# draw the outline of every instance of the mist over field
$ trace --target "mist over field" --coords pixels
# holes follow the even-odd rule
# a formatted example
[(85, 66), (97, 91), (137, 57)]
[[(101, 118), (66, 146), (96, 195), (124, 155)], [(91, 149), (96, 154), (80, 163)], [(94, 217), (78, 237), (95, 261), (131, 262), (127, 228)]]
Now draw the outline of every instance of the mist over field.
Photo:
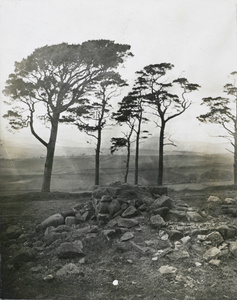
[[(231, 184), (233, 180), (233, 157), (229, 154), (212, 154), (182, 151), (173, 151), (166, 154), (164, 158), (164, 185), (176, 189), (188, 187), (197, 189), (205, 186), (212, 185)], [(56, 156), (54, 161), (52, 181), (52, 191), (82, 191), (91, 190), (94, 184), (94, 160), (93, 149), (89, 150), (84, 148), (77, 151), (82, 155), (74, 156)], [(0, 191), (4, 193), (34, 191), (39, 191), (42, 182), (44, 163), (44, 156), (40, 157), (31, 157), (8, 159), (2, 157), (0, 160)], [(112, 155), (108, 153), (108, 149), (104, 149), (100, 162), (101, 168), (100, 170), (101, 184), (105, 184), (114, 181), (123, 181), (125, 170), (125, 163), (126, 155), (118, 154)], [(155, 150), (148, 150), (142, 149), (139, 162), (139, 184), (144, 185), (156, 185), (158, 160)], [(128, 182), (133, 184), (134, 178), (134, 157), (132, 154)]]

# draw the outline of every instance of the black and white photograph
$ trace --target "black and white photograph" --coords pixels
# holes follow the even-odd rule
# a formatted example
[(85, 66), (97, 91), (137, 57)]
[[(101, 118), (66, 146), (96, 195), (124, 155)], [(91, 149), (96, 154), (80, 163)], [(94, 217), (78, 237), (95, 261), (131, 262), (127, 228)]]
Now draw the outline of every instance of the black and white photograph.
[(237, 52), (237, 0), (20, 0), (0, 0), (0, 299), (85, 300), (237, 300)]

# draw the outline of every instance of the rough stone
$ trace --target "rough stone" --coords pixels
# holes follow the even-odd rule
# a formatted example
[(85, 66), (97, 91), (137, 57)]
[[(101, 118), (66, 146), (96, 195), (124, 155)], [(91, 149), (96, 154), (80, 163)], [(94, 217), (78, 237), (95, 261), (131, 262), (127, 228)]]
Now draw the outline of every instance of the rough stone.
[(64, 219), (62, 215), (60, 214), (55, 214), (51, 216), (46, 219), (41, 223), (41, 227), (44, 229), (45, 229), (50, 226), (52, 226), (56, 227), (60, 225), (64, 224)]
[(68, 216), (67, 218), (66, 216), (65, 223), (66, 225), (71, 226), (76, 224), (76, 217), (72, 216)]
[(179, 249), (177, 250), (176, 250), (167, 255), (168, 258), (172, 260), (182, 260), (190, 257), (189, 252), (188, 254), (187, 250), (183, 249)]
[(222, 202), (220, 198), (216, 196), (209, 196), (209, 199), (208, 197), (207, 202), (213, 202), (218, 203)]
[(103, 195), (101, 198), (100, 202), (103, 202), (101, 203), (106, 202), (111, 202), (112, 201), (112, 197), (108, 195)]
[(201, 215), (194, 211), (187, 211), (187, 213), (186, 213), (188, 221), (193, 222), (201, 222), (203, 221), (203, 217)]
[(176, 209), (173, 209), (169, 211), (165, 218), (165, 220), (169, 221), (180, 222), (186, 222), (187, 220), (186, 212), (185, 211), (181, 211)]
[(150, 221), (151, 227), (158, 229), (163, 228), (166, 224), (166, 223), (162, 217), (158, 214), (157, 215), (151, 216)]
[(9, 239), (15, 239), (19, 237), (22, 233), (22, 228), (18, 225), (13, 225), (9, 227), (8, 227), (6, 231), (6, 234)]
[(14, 267), (17, 269), (19, 269), (23, 264), (27, 262), (34, 261), (36, 260), (36, 256), (34, 250), (28, 247), (23, 247), (15, 254), (12, 260), (13, 262)]
[(211, 248), (204, 253), (203, 258), (203, 259), (208, 261), (217, 257), (218, 257), (219, 253), (220, 255), (221, 250), (216, 247), (213, 247)]
[(64, 219), (69, 216), (75, 216), (76, 215), (76, 211), (72, 209), (64, 211), (62, 211), (61, 214), (64, 218)]
[(121, 218), (120, 217), (117, 221), (118, 226), (121, 227), (129, 228), (137, 226), (140, 223), (135, 219)]
[(236, 204), (237, 201), (235, 199), (231, 198), (225, 198), (224, 201), (224, 203), (229, 204)]
[(183, 234), (181, 231), (173, 229), (174, 230), (166, 230), (166, 231), (168, 234), (171, 241), (177, 241), (183, 238), (184, 235)]
[(112, 216), (117, 213), (120, 209), (121, 207), (119, 201), (117, 199), (113, 199), (109, 204), (108, 209), (110, 216)]
[(74, 275), (79, 274), (81, 273), (81, 269), (79, 267), (72, 263), (69, 263), (67, 264), (61, 268), (56, 272), (56, 276), (62, 277), (60, 276)]
[(78, 212), (75, 216), (76, 220), (76, 224), (80, 224), (84, 222), (84, 220), (80, 212)]
[(131, 232), (126, 232), (120, 239), (121, 242), (126, 241), (127, 241), (134, 238), (134, 234)]
[(218, 267), (220, 265), (221, 261), (222, 260), (215, 259), (211, 259), (209, 262), (209, 264), (213, 265)]
[(158, 214), (162, 217), (164, 218), (167, 214), (169, 212), (169, 208), (167, 207), (160, 207), (162, 208), (158, 208), (151, 211), (155, 214)]
[(210, 241), (213, 247), (214, 246), (219, 246), (224, 240), (221, 234), (217, 231), (215, 231), (211, 232), (211, 233), (207, 235), (205, 240)]
[(162, 274), (172, 274), (176, 273), (177, 270), (178, 269), (172, 266), (166, 265), (163, 266), (162, 266), (157, 270)]
[(229, 246), (229, 250), (232, 255), (236, 258), (237, 258), (237, 241), (233, 242), (231, 242)]
[(130, 218), (136, 216), (138, 214), (137, 210), (134, 206), (131, 205), (122, 213), (122, 217), (126, 218)]
[(236, 236), (236, 228), (227, 226), (228, 225), (222, 225), (216, 228), (218, 229), (216, 229), (219, 233), (220, 231), (220, 233), (224, 239), (228, 239), (235, 238)]
[(62, 239), (63, 239), (67, 236), (66, 235), (65, 233), (58, 233), (52, 232), (50, 233), (45, 236), (44, 236), (43, 240), (48, 247), (50, 245), (57, 240)]
[(174, 207), (174, 203), (173, 200), (169, 199), (171, 198), (165, 195), (160, 196), (162, 197), (156, 199), (152, 205), (152, 209), (164, 207), (168, 207), (170, 209)]
[(74, 243), (66, 242), (62, 244), (61, 244), (57, 250), (57, 254), (60, 259), (69, 259), (77, 257), (84, 257), (85, 255), (80, 247), (76, 244)]

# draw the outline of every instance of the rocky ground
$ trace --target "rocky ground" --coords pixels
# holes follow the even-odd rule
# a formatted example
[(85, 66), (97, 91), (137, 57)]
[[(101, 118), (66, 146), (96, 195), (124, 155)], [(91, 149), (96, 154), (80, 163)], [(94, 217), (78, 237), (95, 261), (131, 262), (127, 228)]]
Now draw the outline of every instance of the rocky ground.
[(237, 299), (236, 277), (237, 273), (237, 198), (236, 189), (230, 187), (226, 188), (207, 189), (202, 191), (187, 191), (176, 192), (164, 189), (136, 187), (117, 182), (101, 187), (96, 187), (92, 193), (70, 194), (55, 193), (45, 194), (34, 193), (0, 198), (1, 216), (2, 298), (7, 299), (119, 299), (145, 299), (210, 300)]

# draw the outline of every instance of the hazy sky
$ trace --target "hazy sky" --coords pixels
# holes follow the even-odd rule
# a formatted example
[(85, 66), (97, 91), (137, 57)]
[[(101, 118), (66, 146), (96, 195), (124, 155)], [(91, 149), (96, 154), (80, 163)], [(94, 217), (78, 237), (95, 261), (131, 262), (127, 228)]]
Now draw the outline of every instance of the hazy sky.
[[(201, 90), (188, 96), (194, 103), (184, 115), (174, 120), (169, 129), (170, 133), (175, 140), (179, 140), (183, 144), (187, 141), (194, 141), (197, 145), (202, 141), (224, 143), (219, 139), (209, 138), (219, 133), (218, 127), (201, 124), (196, 120), (196, 116), (206, 110), (200, 106), (202, 97), (223, 95), (222, 90), (224, 84), (228, 82), (230, 72), (237, 70), (237, 39), (236, 12), (237, 6), (235, 0), (117, 0), (0, 0), (0, 90), (2, 91), (8, 76), (14, 69), (14, 62), (19, 61), (31, 54), (37, 47), (65, 42), (70, 43), (80, 43), (92, 39), (110, 39), (116, 42), (130, 44), (134, 57), (125, 62), (124, 76), (132, 85), (135, 71), (139, 70), (151, 63), (169, 62), (175, 65), (173, 75), (187, 77), (189, 81), (201, 85)], [(1, 120), (1, 138), (11, 141), (18, 141), (26, 137), (27, 131), (13, 135), (6, 131), (6, 120)], [(64, 127), (59, 130), (58, 144), (62, 143), (72, 135), (74, 140), (78, 130), (73, 131), (71, 127)], [(8, 107), (2, 104), (4, 97), (1, 93), (1, 115)], [(39, 143), (29, 134), (27, 139), (29, 143)]]

